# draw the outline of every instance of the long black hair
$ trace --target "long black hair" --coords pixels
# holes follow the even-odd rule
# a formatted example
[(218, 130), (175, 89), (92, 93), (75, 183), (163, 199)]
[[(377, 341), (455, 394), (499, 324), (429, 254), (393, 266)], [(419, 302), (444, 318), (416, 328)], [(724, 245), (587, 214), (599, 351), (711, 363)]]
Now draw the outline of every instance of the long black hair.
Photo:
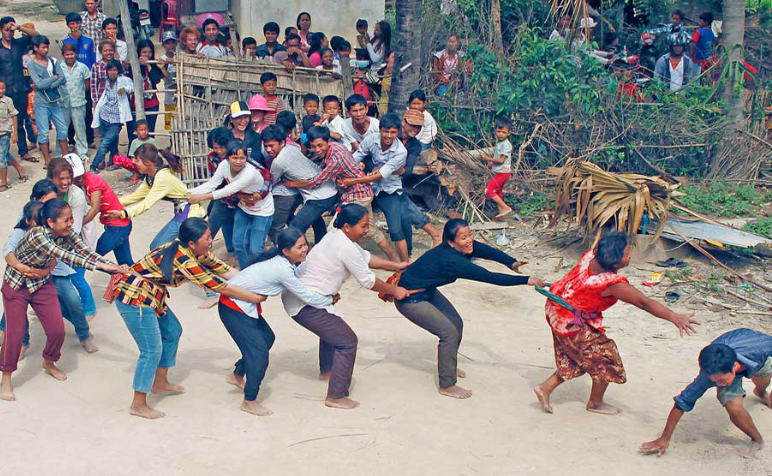
[(469, 223), (465, 220), (460, 218), (455, 218), (448, 221), (444, 226), (442, 239), (443, 243), (447, 245), (448, 242), (454, 242), (458, 233), (462, 228), (469, 227)]
[(36, 221), (39, 226), (43, 226), (49, 228), (48, 220), (56, 221), (65, 209), (70, 207), (67, 202), (59, 198), (54, 198), (49, 200), (42, 205), (38, 211)]
[(316, 32), (311, 35), (309, 42), (309, 49), (308, 56), (310, 57), (313, 53), (321, 51), (322, 47), (322, 42), (327, 36), (322, 32)]
[(174, 259), (180, 247), (188, 248), (190, 242), (196, 242), (202, 237), (209, 228), (209, 226), (205, 220), (201, 218), (188, 218), (181, 224), (178, 237), (164, 250), (159, 268), (160, 268), (164, 280), (171, 283), (174, 265)]
[(31, 201), (24, 205), (22, 216), (19, 221), (14, 228), (26, 231), (30, 229), (29, 221), (33, 220), (37, 221), (37, 216), (40, 209), (43, 205), (43, 203), (38, 201)]
[(259, 254), (259, 255), (252, 257), (248, 260), (247, 266), (269, 260), (277, 256), (283, 256), (283, 250), (292, 248), (299, 239), (305, 236), (303, 232), (296, 228), (290, 227), (284, 229), (277, 234), (275, 245)]
[(353, 203), (351, 203), (343, 206), (337, 215), (333, 224), (336, 229), (343, 229), (344, 225), (354, 226), (362, 220), (362, 218), (368, 214), (368, 210), (363, 206)]
[(58, 188), (51, 180), (47, 179), (43, 179), (36, 182), (33, 187), (30, 197), (30, 201), (39, 201), (43, 197), (51, 193), (58, 193)]
[(388, 56), (391, 51), (391, 43), (392, 39), (391, 26), (386, 20), (382, 20), (377, 23), (380, 27), (381, 31), (380, 39), (380, 43), (377, 49), (383, 52), (384, 58), (384, 62)]

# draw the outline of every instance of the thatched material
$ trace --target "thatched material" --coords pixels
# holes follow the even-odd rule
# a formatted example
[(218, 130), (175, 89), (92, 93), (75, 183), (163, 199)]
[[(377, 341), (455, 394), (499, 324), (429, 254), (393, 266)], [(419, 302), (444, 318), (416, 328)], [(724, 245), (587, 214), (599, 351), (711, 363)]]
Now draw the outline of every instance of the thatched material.
[(262, 93), (260, 79), (261, 73), (272, 72), (277, 76), (277, 94), (299, 118), (302, 114), (302, 96), (309, 93), (317, 94), (321, 98), (327, 95), (334, 95), (340, 98), (344, 97), (343, 79), (325, 72), (306, 68), (299, 68), (289, 71), (282, 65), (261, 61), (249, 61), (233, 58), (202, 58), (185, 54), (179, 54), (174, 57), (177, 74), (177, 109), (173, 116), (171, 136), (173, 149), (182, 159), (184, 167), (183, 180), (187, 185), (194, 186), (206, 180), (209, 176), (206, 166), (206, 157), (209, 152), (206, 142), (206, 136), (213, 128), (222, 125), (229, 112), (230, 104), (235, 101), (247, 101), (255, 94)]

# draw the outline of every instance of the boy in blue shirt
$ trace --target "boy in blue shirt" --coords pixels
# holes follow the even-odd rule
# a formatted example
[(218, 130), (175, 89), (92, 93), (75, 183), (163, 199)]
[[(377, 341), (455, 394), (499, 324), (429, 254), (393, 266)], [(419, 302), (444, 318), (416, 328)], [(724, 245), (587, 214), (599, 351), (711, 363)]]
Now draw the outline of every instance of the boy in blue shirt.
[(713, 14), (709, 12), (705, 12), (700, 15), (699, 20), (699, 27), (692, 36), (693, 46), (691, 57), (700, 67), (703, 72), (710, 64), (710, 59), (717, 41), (716, 35), (712, 31), (711, 26), (713, 22)]

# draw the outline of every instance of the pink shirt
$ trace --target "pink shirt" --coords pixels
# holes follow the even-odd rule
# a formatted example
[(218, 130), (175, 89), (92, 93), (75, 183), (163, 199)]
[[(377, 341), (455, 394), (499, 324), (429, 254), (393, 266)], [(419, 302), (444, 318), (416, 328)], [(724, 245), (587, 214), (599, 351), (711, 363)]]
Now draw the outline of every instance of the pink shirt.
[(125, 209), (108, 183), (101, 176), (91, 173), (86, 173), (84, 182), (87, 198), (90, 203), (92, 192), (101, 191), (100, 214), (100, 222), (105, 225), (121, 227), (126, 226), (130, 224), (130, 219), (120, 219), (109, 221), (106, 219), (105, 212), (118, 210), (122, 211)]

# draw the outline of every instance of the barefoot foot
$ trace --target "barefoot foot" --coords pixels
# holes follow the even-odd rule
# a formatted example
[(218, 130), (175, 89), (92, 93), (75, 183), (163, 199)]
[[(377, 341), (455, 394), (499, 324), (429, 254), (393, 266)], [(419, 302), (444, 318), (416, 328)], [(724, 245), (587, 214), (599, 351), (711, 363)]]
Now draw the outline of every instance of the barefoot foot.
[(459, 399), (466, 399), (472, 397), (472, 391), (455, 385), (453, 386), (439, 389), (439, 394), (446, 396)]
[(323, 372), (319, 374), (319, 380), (325, 381), (329, 381), (331, 376), (331, 372)]
[(3, 383), (0, 387), (0, 399), (6, 401), (16, 401), (16, 397), (13, 390), (12, 386), (9, 382), (8, 384)]
[(179, 385), (176, 385), (168, 382), (164, 382), (166, 383), (158, 384), (154, 383), (150, 393), (155, 394), (161, 394), (165, 393), (180, 394), (185, 393), (185, 388)]
[(239, 388), (243, 390), (246, 384), (244, 377), (233, 373), (230, 373), (226, 378), (226, 382)]
[(333, 408), (342, 409), (353, 409), (360, 405), (359, 403), (346, 397), (338, 399), (329, 398), (329, 397), (325, 399), (325, 406)]
[(615, 415), (621, 413), (622, 410), (614, 406), (608, 404), (604, 402), (599, 403), (601, 404), (596, 404), (588, 403), (586, 407), (587, 411), (600, 414), (607, 415)]
[(553, 413), (553, 409), (549, 401), (549, 395), (540, 387), (542, 386), (538, 386), (534, 388), (534, 393), (535, 393), (541, 407), (544, 412), (551, 414)]
[(246, 400), (242, 402), (241, 407), (240, 407), (242, 411), (258, 416), (268, 416), (273, 414), (273, 411), (267, 408), (262, 406), (256, 401), (246, 401)]
[(43, 370), (48, 374), (60, 381), (63, 381), (67, 380), (67, 376), (65, 372), (62, 371), (56, 367), (55, 363), (51, 361), (44, 360), (42, 366)]
[(86, 351), (86, 352), (90, 354), (98, 352), (99, 349), (93, 344), (91, 336), (90, 338), (82, 342), (81, 341), (81, 345)]
[(87, 315), (86, 316), (87, 322), (91, 322), (96, 316), (96, 313), (91, 314)]
[(765, 390), (762, 395), (758, 388), (754, 388), (753, 392), (762, 402), (765, 405), (771, 408), (772, 408), (772, 395), (770, 395), (770, 393)]
[(457, 368), (456, 373), (458, 378), (466, 378), (467, 376), (466, 372), (463, 370), (459, 368)]
[(146, 405), (142, 406), (130, 406), (129, 412), (131, 415), (152, 420), (162, 418), (166, 415), (162, 412), (154, 409)]
[(219, 297), (213, 297), (205, 300), (196, 308), (201, 309), (209, 309), (213, 307), (218, 304), (219, 300)]
[(745, 458), (751, 458), (762, 449), (764, 448), (764, 444), (762, 440), (762, 442), (751, 441), (748, 447), (740, 451), (740, 455)]

